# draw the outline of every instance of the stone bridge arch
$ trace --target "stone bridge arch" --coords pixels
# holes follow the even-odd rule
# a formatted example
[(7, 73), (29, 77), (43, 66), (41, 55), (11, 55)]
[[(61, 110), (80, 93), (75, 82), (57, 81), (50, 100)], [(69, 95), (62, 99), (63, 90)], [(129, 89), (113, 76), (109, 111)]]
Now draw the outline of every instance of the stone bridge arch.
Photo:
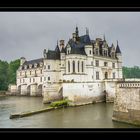
[(17, 87), (18, 91), (19, 94), (22, 95), (27, 95), (27, 84), (22, 84)]
[(39, 84), (37, 90), (37, 94), (38, 96), (42, 96), (43, 92), (43, 84)]

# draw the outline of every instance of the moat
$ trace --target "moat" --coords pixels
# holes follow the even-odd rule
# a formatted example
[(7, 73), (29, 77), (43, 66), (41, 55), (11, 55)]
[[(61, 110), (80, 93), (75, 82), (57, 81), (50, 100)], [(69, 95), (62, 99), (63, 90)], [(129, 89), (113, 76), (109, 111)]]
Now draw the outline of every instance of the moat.
[(42, 113), (31, 116), (26, 117), (17, 119), (9, 119), (9, 117), (10, 113), (14, 113), (19, 112), (34, 110), (47, 107), (48, 105), (42, 103), (42, 98), (40, 97), (26, 97), (10, 96), (6, 96), (4, 97), (0, 97), (0, 128), (136, 128), (136, 126), (123, 123), (115, 122), (112, 121), (113, 105), (113, 103), (100, 103), (82, 106), (75, 107), (65, 108), (60, 109)]

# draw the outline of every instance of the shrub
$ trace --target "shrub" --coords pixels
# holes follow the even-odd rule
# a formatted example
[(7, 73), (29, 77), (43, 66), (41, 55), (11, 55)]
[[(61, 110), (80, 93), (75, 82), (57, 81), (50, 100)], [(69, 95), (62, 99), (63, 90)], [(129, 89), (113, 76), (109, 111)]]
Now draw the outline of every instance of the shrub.
[(68, 100), (59, 100), (61, 101), (56, 101), (51, 103), (50, 106), (53, 107), (68, 106)]

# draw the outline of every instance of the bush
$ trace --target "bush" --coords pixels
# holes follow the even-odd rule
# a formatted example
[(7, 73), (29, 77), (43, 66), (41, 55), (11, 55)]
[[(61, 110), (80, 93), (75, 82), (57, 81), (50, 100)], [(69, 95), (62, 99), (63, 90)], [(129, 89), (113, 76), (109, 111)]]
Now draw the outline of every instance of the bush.
[(68, 100), (59, 100), (61, 101), (56, 101), (51, 103), (50, 106), (53, 107), (68, 106)]

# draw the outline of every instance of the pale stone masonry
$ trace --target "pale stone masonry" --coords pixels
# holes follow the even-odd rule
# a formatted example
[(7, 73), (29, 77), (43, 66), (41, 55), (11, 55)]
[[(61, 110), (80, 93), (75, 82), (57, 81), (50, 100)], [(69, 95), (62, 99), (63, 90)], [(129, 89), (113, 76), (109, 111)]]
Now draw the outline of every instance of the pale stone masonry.
[(112, 119), (116, 121), (119, 121), (128, 123), (138, 125), (140, 125), (140, 79), (130, 79), (120, 82), (118, 82), (117, 85), (116, 97), (114, 102), (113, 115)]
[(17, 72), (17, 89), (19, 94), (22, 95), (38, 96), (42, 95), (44, 103), (53, 101), (54, 100), (58, 100), (63, 98), (67, 98), (75, 103), (79, 104), (84, 103), (88, 103), (104, 101), (105, 99), (105, 95), (107, 95), (107, 101), (113, 101), (115, 96), (116, 88), (116, 82), (122, 79), (122, 55), (119, 47), (118, 42), (116, 48), (113, 44), (109, 46), (105, 38), (98, 38), (91, 40), (87, 29), (86, 34), (82, 36), (79, 35), (78, 26), (75, 31), (72, 35), (72, 37), (66, 44), (64, 40), (60, 40), (60, 43), (56, 45), (55, 50), (51, 50), (45, 49), (43, 53), (44, 57), (39, 59), (28, 61), (23, 57), (21, 59), (20, 66)]

